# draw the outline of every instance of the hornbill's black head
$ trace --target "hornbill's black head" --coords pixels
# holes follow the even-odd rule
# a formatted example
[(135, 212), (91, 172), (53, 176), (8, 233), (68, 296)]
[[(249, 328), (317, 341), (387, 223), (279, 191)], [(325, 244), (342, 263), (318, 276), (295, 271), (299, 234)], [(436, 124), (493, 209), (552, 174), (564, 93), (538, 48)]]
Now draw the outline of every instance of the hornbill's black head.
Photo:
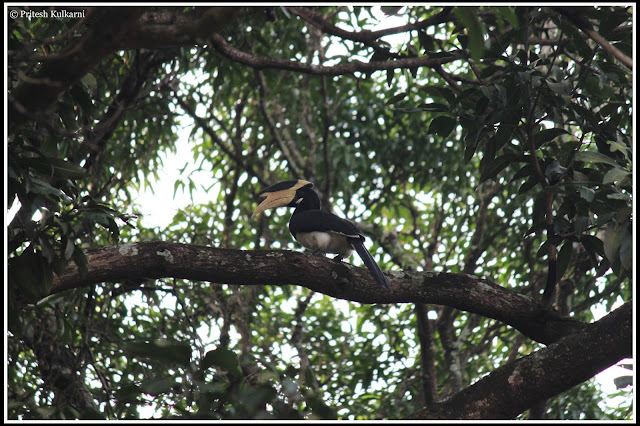
[(265, 210), (284, 206), (291, 207), (298, 207), (300, 203), (304, 203), (308, 205), (310, 209), (320, 209), (320, 202), (318, 196), (312, 188), (314, 183), (304, 180), (289, 180), (274, 184), (264, 189), (257, 194), (261, 197), (266, 197), (252, 214), (252, 218), (256, 218)]

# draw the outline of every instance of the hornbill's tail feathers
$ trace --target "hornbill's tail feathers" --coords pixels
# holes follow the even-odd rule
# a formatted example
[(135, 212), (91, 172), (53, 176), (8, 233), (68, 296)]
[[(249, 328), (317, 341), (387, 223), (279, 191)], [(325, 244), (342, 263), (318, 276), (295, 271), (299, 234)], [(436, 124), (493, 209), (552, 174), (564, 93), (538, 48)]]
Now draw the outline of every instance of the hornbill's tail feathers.
[(352, 240), (352, 244), (358, 254), (363, 261), (365, 265), (369, 270), (372, 275), (377, 282), (385, 287), (390, 290), (391, 288), (386, 278), (369, 252), (365, 246), (363, 240)]

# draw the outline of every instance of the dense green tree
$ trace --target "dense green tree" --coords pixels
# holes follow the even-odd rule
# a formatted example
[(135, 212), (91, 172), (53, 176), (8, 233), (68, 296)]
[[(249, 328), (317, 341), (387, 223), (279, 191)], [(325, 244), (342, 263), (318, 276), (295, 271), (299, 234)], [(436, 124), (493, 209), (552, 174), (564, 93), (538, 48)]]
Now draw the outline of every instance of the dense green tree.
[[(632, 419), (628, 387), (620, 386), (625, 404), (608, 408), (593, 376), (632, 354), (632, 10), (611, 5), (599, 7), (132, 7), (74, 7), (56, 8), (10, 6), (8, 29), (7, 208), (14, 207), (7, 227), (8, 255), (7, 405), (9, 419), (136, 419), (148, 417), (182, 419), (497, 419)], [(369, 237), (368, 244), (394, 290), (381, 290), (357, 259), (342, 263), (300, 250), (289, 234), (285, 210), (250, 220), (260, 189), (278, 181), (299, 178), (314, 181), (326, 209), (355, 222)], [(208, 191), (210, 201), (181, 209), (167, 227), (146, 228), (139, 222), (136, 195), (163, 173), (162, 152), (176, 152), (179, 130), (189, 125), (190, 169), (200, 171), (175, 182), (175, 191)], [(172, 194), (156, 193), (161, 207)]]

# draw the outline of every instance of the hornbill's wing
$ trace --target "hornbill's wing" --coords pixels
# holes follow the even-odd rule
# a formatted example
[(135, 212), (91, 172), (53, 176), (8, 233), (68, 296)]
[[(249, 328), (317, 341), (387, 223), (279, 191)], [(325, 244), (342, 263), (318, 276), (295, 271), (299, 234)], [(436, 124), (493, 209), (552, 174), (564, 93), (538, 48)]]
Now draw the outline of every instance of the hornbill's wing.
[(299, 212), (293, 215), (290, 222), (290, 229), (292, 234), (298, 239), (298, 235), (307, 233), (322, 232), (346, 237), (346, 242), (356, 251), (371, 274), (378, 283), (388, 289), (391, 288), (386, 278), (364, 244), (365, 239), (364, 236), (356, 225), (329, 212), (322, 210), (308, 210)]

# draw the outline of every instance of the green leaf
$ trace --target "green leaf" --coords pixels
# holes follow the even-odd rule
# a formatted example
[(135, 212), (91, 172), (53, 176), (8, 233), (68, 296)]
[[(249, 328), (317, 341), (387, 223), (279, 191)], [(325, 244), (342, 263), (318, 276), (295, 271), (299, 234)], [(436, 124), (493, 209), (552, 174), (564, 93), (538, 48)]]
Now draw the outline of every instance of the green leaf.
[(113, 240), (116, 242), (119, 240), (119, 236), (120, 232), (119, 228), (117, 224), (113, 218), (109, 216), (106, 216), (107, 225), (107, 229), (111, 232)]
[(388, 54), (384, 52), (377, 51), (372, 54), (372, 55), (369, 60), (369, 63), (378, 62), (383, 62), (389, 60), (390, 58)]
[(386, 78), (387, 86), (390, 87), (391, 87), (395, 73), (395, 69), (388, 69), (386, 73)]
[(595, 195), (595, 191), (591, 188), (581, 186), (579, 190), (580, 196), (583, 199), (590, 203), (594, 200)]
[(164, 340), (147, 341), (141, 340), (125, 341), (123, 347), (124, 351), (129, 354), (134, 356), (156, 361), (169, 365), (180, 365), (185, 366), (189, 365), (191, 357), (191, 347), (189, 343), (185, 342), (171, 342)]
[(538, 182), (536, 175), (532, 176), (519, 187), (518, 194), (520, 195), (524, 194), (530, 190), (534, 187), (535, 187)]
[(574, 112), (576, 118), (581, 125), (585, 125), (588, 124), (587, 129), (589, 127), (595, 131), (599, 128), (599, 120), (597, 116), (593, 112), (579, 104), (575, 103), (570, 103), (569, 106)]
[(464, 139), (466, 145), (465, 148), (465, 152), (463, 158), (464, 162), (467, 163), (472, 159), (477, 149), (483, 131), (482, 127), (476, 130), (472, 130), (468, 132)]
[[(612, 152), (614, 151), (618, 151), (624, 154), (625, 158), (629, 158), (630, 150), (630, 146), (624, 143), (623, 141), (619, 140), (611, 140), (613, 141), (609, 141), (610, 148)], [(618, 138), (621, 139), (623, 138)]]
[(63, 179), (77, 179), (85, 177), (87, 173), (85, 169), (82, 167), (73, 163), (61, 159), (50, 157), (45, 157), (36, 157), (26, 158), (22, 160), (28, 167), (32, 167), (39, 172), (47, 176), (51, 176)]
[(572, 91), (573, 91), (573, 87), (569, 81), (563, 81), (559, 83), (553, 82), (548, 81), (547, 84), (550, 89), (558, 96), (566, 96), (571, 95)]
[(445, 138), (453, 131), (457, 123), (456, 119), (452, 117), (442, 115), (434, 118), (431, 122), (429, 128), (429, 133), (438, 135)]
[(514, 129), (513, 125), (505, 125), (501, 124), (495, 136), (496, 140), (496, 148), (499, 149), (505, 145), (505, 144), (513, 139)]
[(557, 261), (556, 278), (556, 282), (560, 281), (560, 280), (564, 275), (570, 263), (573, 249), (573, 242), (568, 240), (563, 243), (561, 248), (558, 253)]
[(608, 260), (613, 264), (618, 257), (618, 252), (626, 233), (626, 227), (618, 224), (610, 224), (607, 228), (605, 232), (604, 239), (604, 253)]
[(143, 381), (139, 389), (144, 393), (145, 393), (155, 396), (170, 392), (176, 383), (175, 380), (171, 378), (156, 378)]
[(524, 177), (531, 176), (535, 176), (535, 170), (533, 166), (529, 163), (527, 163), (517, 171), (511, 179), (510, 182), (511, 183), (515, 181)]
[(131, 382), (121, 383), (119, 388), (114, 392), (114, 395), (119, 402), (134, 402), (138, 400), (141, 393), (143, 392), (139, 385)]
[(97, 80), (95, 76), (91, 73), (86, 73), (81, 79), (80, 81), (84, 87), (91, 96), (95, 96), (98, 86)]
[(548, 240), (541, 245), (536, 254), (536, 258), (539, 259), (543, 258), (546, 255), (548, 255), (548, 250), (549, 244), (550, 244)]
[(519, 29), (519, 22), (513, 6), (495, 6), (490, 8), (495, 11), (497, 15), (501, 17), (502, 19), (506, 21), (515, 29)]
[(592, 76), (587, 78), (584, 84), (584, 88), (587, 93), (592, 97), (598, 97), (604, 99), (609, 99), (615, 94), (615, 89), (607, 84), (604, 84), (597, 76)]
[(201, 363), (200, 369), (204, 371), (211, 367), (219, 367), (236, 377), (242, 375), (236, 354), (231, 350), (224, 348), (217, 348), (206, 353)]
[(468, 6), (460, 7), (459, 6), (454, 8), (454, 13), (459, 20), (460, 20), (467, 30), (470, 55), (475, 62), (479, 62), (482, 57), (484, 49), (484, 30), (483, 25), (478, 18), (477, 13), (478, 7), (466, 7)]
[(546, 143), (553, 140), (557, 137), (564, 134), (569, 134), (566, 130), (562, 128), (552, 128), (550, 129), (545, 129), (535, 134), (534, 137), (536, 147), (540, 147)]
[(393, 96), (384, 103), (387, 104), (387, 105), (396, 103), (405, 98), (406, 98), (407, 94), (407, 92), (402, 92)]
[(629, 15), (624, 12), (622, 13), (606, 13), (603, 17), (599, 24), (598, 32), (607, 39), (610, 35), (610, 32), (629, 19)]
[(579, 236), (583, 234), (587, 228), (587, 227), (589, 223), (589, 217), (585, 216), (576, 216), (573, 222), (574, 231), (577, 236)]
[(613, 193), (611, 194), (607, 194), (607, 199), (618, 200), (626, 201), (630, 201), (631, 196), (629, 194), (623, 193)]
[(623, 169), (619, 167), (615, 167), (610, 170), (604, 175), (602, 183), (606, 185), (609, 184), (614, 184), (622, 180), (631, 174), (631, 172), (627, 170)]
[(599, 152), (591, 151), (580, 151), (575, 154), (574, 159), (575, 161), (595, 163), (602, 163), (614, 166), (618, 166), (617, 162), (610, 157), (606, 155)]
[(573, 182), (576, 184), (586, 184), (590, 181), (587, 175), (578, 171), (573, 170)]
[[(43, 195), (52, 196), (58, 199), (62, 197), (62, 192), (60, 189), (53, 186), (48, 182), (35, 176), (30, 179), (31, 184), (30, 188), (30, 192)], [(48, 199), (52, 199), (49, 196)]]
[(53, 277), (53, 271), (52, 267), (45, 259), (40, 252), (27, 249), (21, 255), (9, 259), (8, 264), (8, 271), (9, 285), (15, 287), (30, 303), (34, 303), (46, 296), (50, 293)]
[(76, 247), (73, 252), (72, 256), (74, 262), (78, 268), (79, 276), (84, 277), (88, 274), (88, 261), (85, 254), (82, 249)]
[(54, 168), (54, 176), (65, 179), (79, 179), (85, 177), (87, 173), (86, 169), (80, 166), (70, 162), (63, 160), (54, 158), (50, 158), (49, 161), (53, 164)]
[(64, 253), (63, 255), (65, 260), (69, 260), (72, 256), (75, 249), (75, 245), (72, 239), (68, 238), (66, 243)]
[(497, 176), (500, 172), (513, 163), (514, 159), (514, 154), (503, 154), (492, 160), (486, 169), (487, 170), (483, 170), (480, 179), (480, 183), (493, 178)]
[(597, 237), (589, 235), (583, 235), (580, 240), (585, 249), (589, 252), (597, 254), (604, 257), (604, 248), (603, 241)]
[(433, 102), (431, 103), (427, 103), (421, 104), (418, 108), (423, 111), (444, 112), (449, 112), (450, 108), (446, 105), (441, 103)]
[(632, 240), (632, 236), (631, 232), (625, 232), (621, 241), (619, 250), (621, 265), (625, 270), (631, 270), (632, 265), (633, 247)]
[(560, 164), (557, 160), (553, 160), (545, 169), (545, 177), (546, 177), (552, 180), (557, 179), (567, 171), (567, 168), (566, 168)]
[(420, 30), (419, 32), (418, 30), (418, 37), (420, 45), (424, 51), (428, 52), (435, 51), (436, 49), (433, 37), (427, 34), (424, 30)]
[(397, 15), (398, 13), (404, 6), (381, 6), (381, 11), (385, 14), (389, 16), (393, 15)]

